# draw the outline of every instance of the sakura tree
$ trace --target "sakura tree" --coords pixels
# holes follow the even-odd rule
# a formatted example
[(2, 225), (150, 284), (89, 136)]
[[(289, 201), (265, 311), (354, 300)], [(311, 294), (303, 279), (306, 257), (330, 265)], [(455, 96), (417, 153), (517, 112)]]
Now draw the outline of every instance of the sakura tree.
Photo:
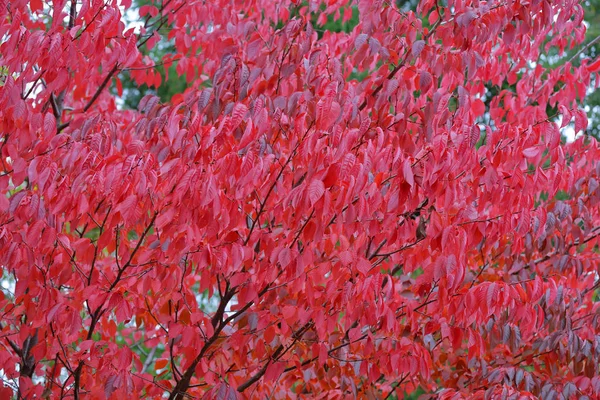
[[(600, 398), (599, 256), (600, 214), (600, 151), (596, 141), (584, 135), (572, 143), (561, 142), (561, 129), (573, 122), (575, 132), (586, 132), (587, 118), (580, 106), (600, 59), (572, 64), (584, 51), (583, 9), (577, 0), (424, 0), (411, 12), (388, 0), (231, 1), (167, 0), (152, 2), (140, 9), (140, 27), (127, 28), (122, 17), (132, 1), (70, 0), (3, 0), (0, 5), (0, 269), (3, 275), (0, 296), (0, 398), (98, 399), (387, 398), (413, 393), (440, 399), (539, 398)], [(121, 73), (128, 71), (139, 84), (164, 85), (154, 66), (175, 64), (190, 86), (167, 105), (147, 94), (136, 111), (117, 108)], [(537, 61), (544, 52), (579, 48), (574, 57), (544, 69)], [(150, 47), (169, 39), (177, 51), (158, 61), (141, 55), (140, 48)], [(321, 30), (325, 22), (359, 15), (351, 33)]]

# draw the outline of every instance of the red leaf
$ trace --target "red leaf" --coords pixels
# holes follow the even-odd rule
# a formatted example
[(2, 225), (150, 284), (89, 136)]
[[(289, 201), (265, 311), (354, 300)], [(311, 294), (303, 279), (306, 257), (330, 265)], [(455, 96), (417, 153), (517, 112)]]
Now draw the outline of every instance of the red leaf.
[(284, 364), (280, 362), (273, 362), (268, 365), (268, 366), (264, 376), (265, 381), (269, 382), (277, 380), (283, 372), (285, 368)]
[(405, 160), (403, 164), (403, 175), (406, 181), (411, 187), (414, 186), (414, 177), (411, 164), (409, 160), (410, 159), (405, 159)]
[(419, 86), (422, 91), (426, 91), (430, 88), (433, 81), (431, 74), (427, 71), (421, 71), (420, 75)]
[(29, 5), (30, 3), (30, 8), (32, 12), (42, 11), (43, 9), (43, 4), (42, 0), (30, 0)]
[(26, 117), (26, 113), (27, 109), (26, 108), (26, 104), (23, 100), (19, 99), (17, 99), (14, 105), (13, 112), (13, 117), (17, 120), (24, 120)]
[(477, 17), (474, 11), (469, 10), (459, 15), (456, 19), (456, 23), (460, 26), (464, 28), (469, 26), (473, 20), (475, 20)]
[(529, 158), (533, 158), (537, 156), (540, 152), (540, 148), (538, 147), (529, 147), (531, 148), (527, 148), (522, 151), (523, 155)]
[(314, 206), (317, 201), (323, 196), (325, 189), (323, 182), (320, 180), (316, 179), (312, 181), (308, 187), (308, 198), (311, 204), (311, 206)]
[(562, 121), (561, 128), (562, 128), (568, 125), (572, 119), (572, 115), (570, 110), (568, 109), (563, 105), (559, 105), (559, 110), (562, 116)]
[(425, 45), (425, 41), (423, 40), (418, 40), (414, 42), (413, 41), (412, 50), (412, 54), (414, 58), (417, 58), (420, 54), (422, 51)]
[(131, 222), (135, 214), (135, 210), (137, 202), (137, 197), (135, 194), (131, 194), (122, 202), (115, 208), (115, 212), (120, 212), (126, 222)]
[(370, 51), (375, 54), (378, 53), (381, 47), (381, 43), (375, 38), (374, 37), (370, 37), (368, 41), (369, 45)]
[(360, 49), (361, 47), (367, 43), (368, 35), (363, 33), (363, 34), (358, 35), (356, 39), (355, 40), (355, 47), (356, 49)]
[(169, 361), (168, 359), (159, 359), (155, 361), (155, 368), (156, 370), (160, 370), (164, 368), (168, 365)]
[(43, 126), (43, 130), (46, 137), (47, 137), (52, 134), (56, 134), (56, 120), (54, 116), (50, 113), (46, 113), (44, 117)]
[(213, 387), (210, 391), (206, 392), (206, 395), (202, 398), (205, 400), (236, 400), (239, 398), (236, 390), (227, 383), (223, 382)]
[(241, 103), (237, 103), (234, 107), (231, 117), (231, 129), (235, 129), (240, 123), (242, 121), (248, 110), (247, 106)]
[(347, 153), (344, 157), (342, 161), (339, 174), (342, 178), (346, 177), (349, 172), (353, 168), (356, 161), (356, 157), (351, 153)]
[(585, 111), (580, 109), (578, 109), (574, 111), (575, 117), (575, 132), (577, 133), (581, 131), (585, 132), (587, 128), (588, 124), (588, 121), (587, 116)]
[(492, 308), (492, 306), (495, 302), (496, 297), (497, 293), (497, 284), (493, 281), (488, 287), (487, 291), (486, 302), (488, 309)]
[(476, 145), (479, 140), (481, 132), (481, 131), (478, 125), (474, 125), (471, 129), (469, 136), (469, 144), (471, 148), (475, 148)]
[(371, 268), (372, 267), (371, 263), (367, 260), (363, 258), (360, 258), (356, 265), (358, 271), (363, 275), (367, 275)]
[(592, 73), (600, 70), (600, 57), (598, 57), (590, 64), (586, 65), (587, 70)]
[(106, 398), (110, 398), (113, 392), (115, 391), (116, 387), (116, 383), (118, 376), (113, 374), (113, 375), (108, 376), (105, 380), (104, 385), (104, 393), (106, 397)]
[(144, 5), (140, 7), (139, 12), (140, 16), (144, 17), (145, 16), (149, 14), (152, 17), (156, 17), (159, 11), (155, 6), (149, 5)]
[(479, 99), (474, 99), (471, 103), (471, 108), (473, 113), (475, 117), (479, 117), (483, 115), (485, 112), (485, 104)]
[(291, 252), (289, 248), (285, 247), (280, 251), (278, 256), (278, 260), (282, 268), (284, 268), (291, 263)]

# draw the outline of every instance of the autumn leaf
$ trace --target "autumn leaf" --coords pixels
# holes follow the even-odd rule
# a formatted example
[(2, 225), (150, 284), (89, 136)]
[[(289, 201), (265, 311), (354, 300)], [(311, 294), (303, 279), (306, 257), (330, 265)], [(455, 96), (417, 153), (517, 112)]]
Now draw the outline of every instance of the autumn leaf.
[(310, 202), (313, 207), (317, 201), (320, 200), (323, 195), (325, 191), (325, 188), (323, 182), (319, 180), (315, 179), (310, 184), (307, 189), (308, 197)]

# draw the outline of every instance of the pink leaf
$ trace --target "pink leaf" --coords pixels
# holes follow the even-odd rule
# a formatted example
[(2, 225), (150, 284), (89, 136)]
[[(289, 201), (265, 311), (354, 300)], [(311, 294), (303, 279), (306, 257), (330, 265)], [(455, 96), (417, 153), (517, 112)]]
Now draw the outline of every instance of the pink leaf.
[(493, 281), (488, 287), (486, 299), (488, 308), (491, 308), (496, 296), (497, 288), (497, 284)]
[(278, 260), (282, 268), (284, 268), (291, 263), (291, 252), (289, 248), (285, 247), (280, 251), (278, 256)]
[(44, 133), (46, 137), (51, 134), (52, 134), (56, 132), (56, 120), (54, 116), (50, 113), (46, 113), (44, 117), (43, 126)]
[(359, 272), (364, 275), (367, 275), (370, 270), (372, 266), (370, 262), (363, 258), (362, 258), (357, 262), (356, 267)]
[(585, 111), (581, 109), (578, 109), (574, 111), (575, 117), (575, 132), (577, 133), (581, 131), (585, 132), (586, 130), (588, 125), (588, 121), (587, 116)]
[(403, 164), (403, 174), (406, 181), (411, 187), (414, 186), (414, 175), (412, 169), (411, 163), (410, 163), (409, 159), (405, 159), (404, 163)]
[(481, 132), (479, 127), (478, 125), (474, 125), (471, 130), (470, 132), (469, 139), (469, 144), (471, 148), (474, 148), (479, 140)]
[(427, 91), (430, 87), (433, 81), (432, 75), (427, 71), (421, 71), (420, 76), (419, 85), (422, 92)]
[(317, 201), (323, 196), (325, 189), (323, 182), (320, 180), (315, 179), (311, 183), (308, 188), (308, 197), (310, 202), (313, 207)]
[(367, 41), (368, 37), (368, 35), (363, 33), (363, 34), (358, 35), (355, 41), (355, 47), (356, 49), (360, 49)]
[(418, 40), (414, 42), (412, 46), (412, 52), (414, 58), (418, 57), (424, 48), (425, 44), (425, 41), (423, 40)]
[(570, 122), (572, 118), (572, 116), (571, 111), (564, 106), (565, 105), (560, 105), (559, 108), (560, 114), (562, 115), (562, 119), (561, 128), (567, 126)]
[(525, 157), (532, 158), (536, 157), (540, 152), (540, 148), (538, 147), (531, 147), (523, 150), (522, 152)]

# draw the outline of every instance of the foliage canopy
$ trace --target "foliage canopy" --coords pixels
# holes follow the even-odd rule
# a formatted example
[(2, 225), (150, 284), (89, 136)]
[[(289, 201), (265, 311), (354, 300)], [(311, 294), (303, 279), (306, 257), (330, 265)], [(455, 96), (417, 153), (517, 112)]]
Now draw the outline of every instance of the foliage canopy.
[[(573, 120), (575, 132), (585, 132), (589, 121), (580, 105), (600, 69), (600, 60), (586, 58), (584, 11), (578, 0), (422, 1), (413, 8), (384, 0), (272, 1), (178, 0), (150, 1), (139, 7), (141, 28), (127, 28), (122, 15), (132, 1), (3, 1), (0, 7), (0, 125), (0, 267), (2, 274), (0, 333), (0, 398), (123, 398), (383, 398), (416, 392), (434, 398), (599, 398), (598, 264), (600, 152), (596, 140), (585, 135), (572, 143), (561, 142), (561, 129)], [(144, 94), (135, 110), (117, 108), (125, 72), (139, 85), (164, 87), (158, 63), (186, 78), (186, 89), (165, 101), (153, 94)], [(147, 52), (167, 41), (171, 50), (158, 62)], [(572, 53), (560, 64), (541, 63), (542, 55)], [(321, 29), (338, 22), (341, 29)]]

